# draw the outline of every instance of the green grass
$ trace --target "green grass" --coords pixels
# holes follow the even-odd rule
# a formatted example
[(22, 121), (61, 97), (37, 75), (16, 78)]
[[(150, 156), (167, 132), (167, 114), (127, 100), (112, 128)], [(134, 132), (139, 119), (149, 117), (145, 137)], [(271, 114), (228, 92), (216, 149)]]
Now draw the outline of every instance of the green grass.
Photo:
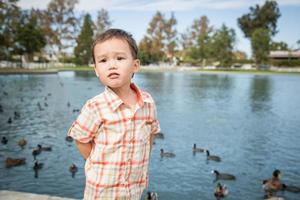
[[(77, 67), (66, 67), (52, 68), (34, 69), (14, 68), (0, 68), (0, 74), (33, 74), (38, 73), (36, 74), (45, 73), (56, 73), (62, 71), (93, 71), (94, 69), (93, 67), (85, 66), (79, 66)], [(192, 69), (191, 71), (205, 72), (212, 73), (224, 73), (245, 74), (257, 74), (268, 75), (277, 74), (287, 74), (300, 75), (300, 72), (283, 72), (279, 71), (263, 70), (257, 70), (253, 69), (249, 70), (233, 69)], [(140, 72), (163, 72), (167, 70), (170, 71), (176, 71), (176, 68), (168, 69), (163, 69), (165, 68), (160, 69), (159, 67), (154, 69), (152, 68), (147, 69), (147, 67), (142, 67)]]
[(226, 73), (243, 74), (260, 74), (264, 75), (281, 74), (289, 74), (300, 75), (300, 72), (296, 72), (280, 71), (264, 70), (248, 69), (250, 70), (234, 69), (198, 69), (195, 71), (199, 71), (215, 73)]

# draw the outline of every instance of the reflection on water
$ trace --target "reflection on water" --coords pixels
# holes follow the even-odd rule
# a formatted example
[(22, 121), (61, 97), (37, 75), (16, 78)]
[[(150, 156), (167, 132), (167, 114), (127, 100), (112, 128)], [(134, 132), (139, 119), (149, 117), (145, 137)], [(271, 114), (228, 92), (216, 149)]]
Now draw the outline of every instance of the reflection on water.
[(254, 112), (264, 110), (269, 110), (272, 108), (269, 106), (273, 105), (269, 102), (271, 101), (272, 85), (272, 80), (267, 76), (254, 76), (254, 77), (251, 82), (251, 92), (250, 97), (251, 103), (251, 107)]
[[(216, 170), (233, 174), (237, 177), (237, 181), (222, 181), (229, 189), (229, 195), (227, 199), (237, 200), (244, 199), (262, 199), (263, 195), (261, 181), (271, 176), (272, 171), (277, 167), (283, 171), (283, 180), (288, 184), (300, 186), (300, 152), (299, 143), (300, 99), (299, 76), (266, 76), (195, 73), (181, 73), (171, 72), (159, 73), (155, 72), (135, 74), (134, 81), (141, 88), (151, 93), (157, 104), (158, 114), (165, 139), (156, 140), (151, 156), (149, 190), (157, 192), (160, 199), (180, 200), (185, 199), (214, 199), (213, 192), (216, 184), (210, 170)], [(0, 189), (6, 189), (49, 194), (77, 198), (82, 198), (84, 183), (84, 162), (73, 143), (65, 140), (66, 133), (72, 122), (78, 114), (76, 110), (81, 108), (85, 101), (99, 93), (104, 89), (95, 76), (93, 72), (63, 72), (58, 74), (44, 75), (12, 75), (0, 77), (0, 104), (3, 110), (0, 114), (0, 137), (6, 136), (9, 140), (6, 145), (0, 144)], [(34, 162), (32, 151), (38, 144), (52, 147), (53, 152), (43, 152), (36, 157), (40, 163), (44, 163), (43, 168), (38, 171), (33, 170)], [(207, 161), (204, 152), (193, 155), (192, 147), (195, 142), (199, 148), (208, 148), (211, 153), (221, 157), (221, 163)], [(26, 165), (14, 168), (6, 169), (4, 164), (6, 157), (26, 157)], [(160, 148), (176, 153), (176, 158), (169, 159), (160, 157)], [(281, 194), (287, 199), (298, 199), (299, 195), (286, 192)], [(69, 169), (73, 162), (78, 167), (78, 171), (73, 178)], [(20, 148), (16, 143), (24, 137), (28, 143), (24, 148)], [(14, 119), (14, 111), (20, 113), (20, 119)], [(12, 117), (12, 124), (7, 123), (9, 117)]]

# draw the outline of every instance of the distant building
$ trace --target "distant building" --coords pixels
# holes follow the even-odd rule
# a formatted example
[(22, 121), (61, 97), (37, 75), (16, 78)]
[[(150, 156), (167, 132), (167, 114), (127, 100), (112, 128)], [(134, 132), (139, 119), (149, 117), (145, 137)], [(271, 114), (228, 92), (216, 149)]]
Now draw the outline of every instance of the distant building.
[(290, 59), (295, 60), (300, 60), (300, 50), (296, 50), (294, 51), (270, 51), (269, 58), (275, 60), (286, 60)]

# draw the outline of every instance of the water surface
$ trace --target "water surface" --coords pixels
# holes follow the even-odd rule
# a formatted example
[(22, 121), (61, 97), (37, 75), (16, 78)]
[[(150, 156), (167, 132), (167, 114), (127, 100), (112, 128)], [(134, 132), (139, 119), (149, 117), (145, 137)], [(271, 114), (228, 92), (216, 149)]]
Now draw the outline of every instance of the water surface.
[[(300, 76), (284, 75), (215, 74), (192, 72), (171, 72), (157, 73), (137, 73), (134, 78), (134, 82), (141, 88), (151, 93), (156, 102), (162, 131), (165, 135), (165, 140), (156, 140), (151, 156), (149, 190), (157, 192), (160, 199), (173, 200), (192, 199), (214, 199), (213, 192), (215, 185), (211, 171), (215, 169), (224, 172), (232, 173), (237, 177), (236, 181), (222, 181), (229, 189), (230, 194), (226, 199), (231, 200), (250, 199), (262, 199), (263, 195), (261, 184), (262, 180), (271, 176), (273, 170), (279, 168), (283, 173), (283, 181), (288, 184), (300, 186), (300, 86)], [(0, 76), (0, 103), (4, 109), (0, 115), (0, 137), (6, 136), (9, 141), (7, 145), (0, 144), (0, 189), (4, 189), (31, 192), (76, 198), (82, 198), (85, 177), (83, 170), (84, 162), (73, 143), (66, 142), (65, 137), (68, 129), (78, 114), (72, 109), (80, 109), (85, 101), (103, 91), (103, 87), (92, 72), (61, 72), (57, 74), (41, 75), (12, 75)], [(44, 163), (44, 168), (38, 173), (38, 178), (34, 178), (32, 149), (38, 144), (54, 147), (52, 152), (44, 152), (38, 156), (38, 160)], [(200, 147), (209, 149), (212, 154), (220, 155), (222, 162), (218, 163), (206, 160), (205, 153), (193, 155), (192, 147), (195, 142)], [(24, 157), (28, 160), (26, 165), (6, 170), (4, 160), (9, 157)], [(175, 153), (177, 157), (170, 159), (161, 159), (159, 153), (161, 148)], [(73, 162), (80, 168), (78, 172), (73, 179), (68, 169)], [(285, 192), (278, 194), (292, 200), (300, 199), (298, 194)], [(29, 142), (23, 150), (17, 145), (17, 141), (24, 138)], [(14, 111), (21, 113), (21, 118), (14, 121)], [(13, 120), (12, 124), (6, 123), (10, 116)], [(38, 101), (43, 109), (39, 111)], [(66, 106), (69, 101), (71, 106)]]

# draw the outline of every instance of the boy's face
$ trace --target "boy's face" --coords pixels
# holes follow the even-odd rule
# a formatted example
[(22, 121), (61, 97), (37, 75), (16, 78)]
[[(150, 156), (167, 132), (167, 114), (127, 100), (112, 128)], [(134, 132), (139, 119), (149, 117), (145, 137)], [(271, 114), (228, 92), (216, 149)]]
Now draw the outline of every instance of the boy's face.
[(133, 59), (133, 57), (128, 43), (124, 40), (116, 38), (112, 38), (96, 45), (94, 49), (95, 63), (95, 72), (100, 81), (105, 85), (111, 88), (115, 89), (119, 89), (125, 87), (130, 87), (131, 80), (133, 73), (137, 72), (140, 67), (140, 63), (138, 59)]

